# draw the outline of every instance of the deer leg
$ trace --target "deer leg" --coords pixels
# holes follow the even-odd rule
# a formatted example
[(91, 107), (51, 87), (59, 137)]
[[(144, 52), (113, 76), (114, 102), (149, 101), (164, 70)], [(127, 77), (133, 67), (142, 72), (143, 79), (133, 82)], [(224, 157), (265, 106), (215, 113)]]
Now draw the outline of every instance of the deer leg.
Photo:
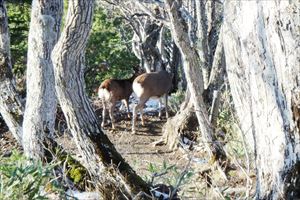
[(112, 102), (110, 106), (109, 113), (111, 121), (113, 131), (115, 129), (115, 125), (114, 122), (115, 122), (114, 118), (114, 114), (113, 114), (115, 107), (116, 103), (114, 102)]
[(102, 120), (101, 127), (104, 127), (105, 123), (106, 108), (106, 105), (104, 101), (102, 103), (102, 109), (103, 107), (102, 114)]
[(150, 98), (140, 98), (139, 107), (140, 112), (140, 116), (142, 124), (142, 126), (145, 126), (145, 123), (143, 115), (143, 109), (145, 104), (148, 100)]
[(159, 100), (159, 114), (158, 116), (161, 120), (162, 107), (162, 101), (160, 97)]
[(133, 111), (133, 115), (132, 130), (133, 135), (135, 132), (136, 123), (137, 113), (139, 109), (140, 111), (141, 118), (142, 124), (143, 126), (144, 124), (143, 111), (143, 107), (145, 103), (148, 99), (140, 99), (139, 103), (138, 104), (134, 106)]
[(143, 127), (145, 125), (144, 121), (143, 112), (143, 107), (145, 106), (141, 106), (140, 109), (140, 116)]
[(136, 118), (137, 112), (137, 108), (138, 104), (136, 105), (135, 105), (133, 109), (132, 124), (132, 134), (135, 134)]
[(167, 120), (169, 116), (168, 113), (168, 95), (167, 92), (164, 96), (164, 102), (165, 108), (166, 116)]
[(130, 114), (129, 105), (128, 101), (130, 100), (126, 99), (123, 101), (127, 110), (127, 116), (130, 120)]

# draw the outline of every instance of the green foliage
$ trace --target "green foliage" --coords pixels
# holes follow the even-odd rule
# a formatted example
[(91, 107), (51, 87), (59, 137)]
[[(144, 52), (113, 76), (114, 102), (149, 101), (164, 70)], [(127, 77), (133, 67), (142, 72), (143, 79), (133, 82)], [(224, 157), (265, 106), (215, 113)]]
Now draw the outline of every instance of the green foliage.
[[(127, 38), (131, 38), (132, 33), (129, 28), (124, 27), (121, 18), (115, 17), (110, 16), (105, 10), (101, 8), (96, 8), (94, 14), (94, 20), (91, 32), (86, 51), (87, 71), (85, 78), (88, 92), (90, 93), (99, 86), (101, 82), (105, 79), (110, 78), (123, 78), (128, 77), (131, 72), (132, 66), (137, 65), (138, 61), (136, 57), (131, 53), (129, 48), (125, 41)], [(98, 66), (104, 62), (108, 63), (110, 67), (108, 70), (102, 69)]]
[(218, 127), (220, 128), (227, 133), (231, 133), (233, 132), (233, 128), (234, 120), (232, 111), (230, 107), (228, 106), (223, 106), (219, 113), (218, 120)]
[(74, 180), (74, 183), (80, 183), (78, 182), (82, 181), (85, 170), (85, 169), (81, 167), (75, 168), (77, 167), (73, 167), (71, 168), (69, 173), (71, 178)]
[(236, 157), (240, 158), (244, 157), (245, 153), (243, 146), (241, 135), (241, 131), (239, 128), (238, 123), (234, 115), (234, 112), (232, 100), (229, 91), (225, 91), (222, 93), (221, 102), (217, 124), (218, 130), (224, 133), (225, 135), (225, 139), (227, 152), (229, 155), (233, 155)]
[(31, 4), (32, 0), (7, 0), (8, 3), (11, 3), (15, 5), (20, 4), (26, 4), (24, 3), (28, 4)]
[(67, 159), (66, 163), (67, 165), (68, 172), (67, 174), (76, 185), (80, 188), (84, 188), (84, 184), (87, 176), (88, 176), (88, 173), (84, 167), (74, 159), (72, 157), (68, 156), (68, 157), (64, 159)]
[(54, 179), (52, 172), (55, 166), (52, 164), (44, 165), (40, 162), (31, 160), (27, 160), (21, 153), (14, 152), (11, 156), (7, 158), (0, 157), (0, 199), (14, 200), (25, 199), (46, 199), (44, 191), (60, 191), (59, 185), (57, 183)]
[(57, 150), (55, 153), (55, 154), (57, 158), (60, 162), (63, 162), (64, 170), (64, 175), (75, 184), (76, 188), (77, 188), (81, 190), (85, 190), (87, 179), (90, 179), (90, 177), (87, 170), (76, 160), (71, 156), (68, 154), (66, 154), (58, 149)]
[[(107, 78), (127, 78), (132, 71), (132, 66), (137, 65), (138, 64), (138, 60), (130, 50), (130, 44), (125, 41), (129, 41), (132, 36), (130, 29), (126, 27), (120, 17), (111, 17), (103, 8), (97, 7), (94, 13), (94, 19), (90, 36), (86, 50), (86, 70), (85, 77), (88, 93), (91, 94), (93, 90), (97, 88), (102, 81)], [(31, 0), (22, 1), (11, 1), (7, 2), (8, 20), (9, 23), (13, 71), (17, 76), (21, 76), (25, 73), (27, 58), (28, 38), (30, 19), (30, 12)], [(107, 71), (100, 69), (99, 65), (104, 62), (108, 63), (110, 67)], [(67, 12), (67, 3), (65, 3), (64, 11)]]
[(13, 1), (7, 3), (8, 23), (10, 31), (10, 37), (12, 62), (13, 68), (13, 72), (18, 76), (22, 76), (24, 73), (27, 60), (26, 57), (27, 57), (28, 37), (29, 28), (30, 20), (30, 2), (32, 1), (18, 1), (18, 3), (17, 3)]
[(185, 97), (185, 92), (182, 90), (178, 89), (175, 93), (172, 93), (170, 98), (169, 99), (169, 106), (171, 111), (175, 113), (180, 109), (180, 106), (183, 101)]

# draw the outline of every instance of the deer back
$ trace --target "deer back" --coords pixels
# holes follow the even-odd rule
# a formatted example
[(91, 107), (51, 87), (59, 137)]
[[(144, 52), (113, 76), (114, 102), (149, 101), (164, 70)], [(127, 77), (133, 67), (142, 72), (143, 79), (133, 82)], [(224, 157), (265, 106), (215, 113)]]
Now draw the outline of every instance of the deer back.
[(136, 94), (138, 97), (145, 96), (150, 97), (154, 96), (159, 97), (166, 93), (171, 89), (172, 83), (172, 79), (169, 73), (165, 71), (159, 71), (161, 72), (157, 72), (145, 73), (139, 76), (134, 80), (133, 85), (133, 89)]
[[(110, 98), (114, 98), (112, 99), (119, 100), (129, 98), (133, 90), (132, 89), (132, 81), (128, 80), (109, 79), (103, 81), (100, 86), (99, 89), (99, 94), (103, 91), (102, 93), (108, 92), (110, 95), (109, 99)], [(104, 98), (108, 99), (108, 95), (105, 95)]]

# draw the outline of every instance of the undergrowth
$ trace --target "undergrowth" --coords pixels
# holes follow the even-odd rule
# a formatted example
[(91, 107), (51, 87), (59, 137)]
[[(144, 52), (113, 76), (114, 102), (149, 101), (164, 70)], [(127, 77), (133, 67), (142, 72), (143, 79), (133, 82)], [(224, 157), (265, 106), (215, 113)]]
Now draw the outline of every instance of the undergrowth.
[(228, 90), (227, 90), (222, 93), (221, 100), (221, 102), (217, 124), (218, 129), (217, 130), (219, 134), (217, 135), (221, 135), (224, 139), (225, 144), (226, 142), (226, 148), (227, 152), (230, 156), (234, 156), (238, 158), (244, 158), (245, 154), (245, 150), (243, 142), (243, 140), (240, 128), (235, 115), (232, 101), (230, 93)]
[(65, 199), (66, 197), (65, 190), (69, 189), (82, 190), (86, 190), (87, 187), (91, 188), (91, 185), (87, 183), (90, 178), (86, 170), (83, 166), (70, 156), (63, 155), (58, 152), (56, 155), (56, 159), (50, 163), (42, 163), (41, 161), (29, 159), (19, 152), (14, 151), (10, 157), (0, 157), (0, 200), (33, 200), (48, 199), (48, 194), (53, 194), (60, 199)]
[[(191, 180), (191, 178), (194, 174), (191, 168), (189, 163), (186, 165), (184, 169), (180, 169), (175, 165), (170, 165), (165, 161), (164, 160), (161, 166), (150, 163), (148, 169), (148, 170), (151, 174), (150, 176), (146, 176), (145, 179), (152, 187), (151, 193), (157, 198), (161, 199), (163, 197), (167, 199), (177, 199), (178, 192), (179, 192), (184, 185), (188, 184)], [(183, 191), (180, 192), (183, 193)]]
[(0, 199), (7, 200), (17, 200), (28, 199), (32, 200), (39, 199), (47, 199), (47, 193), (57, 193), (62, 194), (63, 190), (59, 183), (53, 175), (53, 169), (60, 163), (51, 163), (44, 166), (41, 161), (28, 160), (25, 156), (21, 154), (16, 151), (9, 157), (0, 157)]
[(168, 105), (171, 112), (176, 113), (180, 108), (180, 106), (183, 101), (185, 97), (185, 92), (182, 90), (177, 90), (174, 94), (173, 92), (169, 98), (169, 105)]

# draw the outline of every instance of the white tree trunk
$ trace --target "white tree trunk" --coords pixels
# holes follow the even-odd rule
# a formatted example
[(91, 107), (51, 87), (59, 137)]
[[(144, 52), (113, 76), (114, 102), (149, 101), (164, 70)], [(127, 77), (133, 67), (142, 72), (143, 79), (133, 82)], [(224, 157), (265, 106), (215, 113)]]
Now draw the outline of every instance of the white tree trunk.
[(191, 47), (187, 34), (184, 30), (184, 24), (182, 24), (183, 19), (180, 18), (179, 11), (181, 7), (180, 1), (176, 1), (166, 0), (166, 6), (170, 19), (170, 27), (172, 35), (177, 45), (180, 50), (182, 55), (183, 65), (188, 87), (191, 94), (191, 99), (193, 103), (195, 111), (199, 124), (202, 136), (202, 140), (206, 145), (207, 151), (211, 157), (221, 161), (226, 158), (225, 152), (222, 147), (216, 140), (214, 136), (212, 128), (208, 118), (208, 114), (203, 100), (202, 95), (204, 89), (204, 85), (203, 78), (200, 66), (200, 60), (196, 52), (195, 48)]
[(67, 121), (68, 127), (72, 134), (82, 159), (80, 161), (83, 166), (89, 171), (101, 194), (103, 199), (118, 199), (131, 198), (140, 191), (148, 192), (148, 186), (133, 170), (125, 161), (116, 150), (113, 145), (99, 127), (99, 122), (92, 108), (86, 95), (83, 75), (84, 67), (84, 52), (91, 27), (94, 0), (76, 0), (69, 1), (68, 14), (66, 18), (66, 24), (61, 36), (53, 51), (52, 58), (55, 68), (56, 89), (59, 101)]
[(42, 0), (33, 0), (32, 4), (30, 30), (29, 31), (28, 47), (27, 66), (27, 95), (23, 126), (23, 145), (25, 154), (30, 157), (42, 157), (44, 153), (43, 147), (44, 136), (53, 136), (57, 101), (55, 92), (54, 75), (53, 67), (51, 59), (51, 53), (60, 33), (60, 28), (63, 6), (63, 0), (49, 0), (47, 3)]
[(231, 91), (241, 126), (255, 154), (257, 174), (257, 185), (256, 198), (261, 199), (292, 199), (299, 198), (300, 149), (299, 136), (299, 118), (292, 108), (297, 108), (299, 113), (299, 100), (292, 100), (299, 98), (300, 84), (300, 50), (299, 43), (300, 39), (299, 18), (299, 3), (290, 1), (227, 1), (224, 12), (224, 46), (227, 70)]
[(23, 107), (21, 103), (20, 99), (16, 91), (15, 85), (15, 81), (12, 72), (11, 60), (10, 47), (10, 42), (8, 25), (6, 8), (3, 0), (0, 0), (0, 112), (6, 124), (16, 140), (21, 144), (22, 136)]
[(211, 68), (210, 63), (208, 60), (209, 57), (208, 52), (208, 46), (207, 27), (207, 17), (205, 11), (205, 1), (198, 1), (196, 0), (196, 7), (197, 27), (197, 39), (198, 37), (197, 51), (199, 55), (201, 62), (203, 63), (201, 67), (203, 75), (203, 81), (205, 90), (208, 86), (209, 79), (210, 69)]

